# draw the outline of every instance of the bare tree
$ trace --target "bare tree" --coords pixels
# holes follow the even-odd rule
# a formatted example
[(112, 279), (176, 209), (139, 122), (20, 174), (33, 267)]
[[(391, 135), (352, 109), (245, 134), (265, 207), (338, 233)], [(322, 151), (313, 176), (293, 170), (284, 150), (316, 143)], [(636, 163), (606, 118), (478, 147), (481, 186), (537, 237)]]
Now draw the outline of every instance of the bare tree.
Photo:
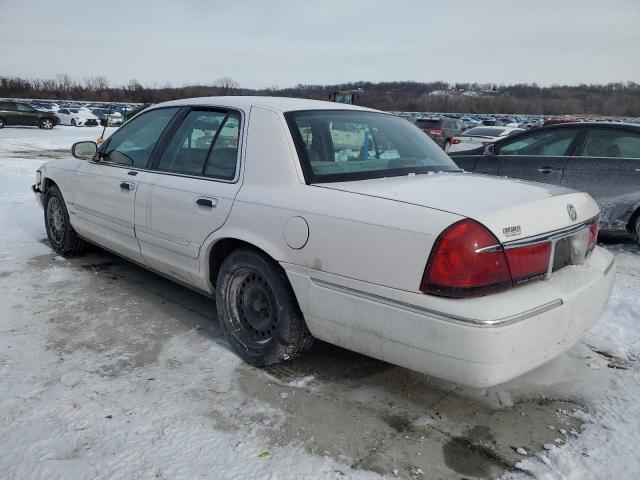
[(239, 83), (233, 79), (227, 76), (216, 79), (213, 85), (219, 89), (221, 95), (225, 96), (230, 94), (235, 90), (239, 88)]

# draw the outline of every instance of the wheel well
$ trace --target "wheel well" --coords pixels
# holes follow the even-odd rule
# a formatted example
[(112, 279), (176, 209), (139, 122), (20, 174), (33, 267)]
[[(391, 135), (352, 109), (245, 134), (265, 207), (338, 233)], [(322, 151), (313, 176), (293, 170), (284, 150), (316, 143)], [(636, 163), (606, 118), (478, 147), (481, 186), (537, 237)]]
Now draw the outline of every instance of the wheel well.
[(57, 186), (57, 185), (54, 181), (49, 178), (45, 178), (44, 180), (44, 184), (43, 185), (44, 189), (41, 190), (44, 192), (46, 192), (50, 187), (54, 185)]
[(245, 241), (233, 238), (225, 238), (217, 241), (212, 248), (209, 257), (209, 274), (212, 285), (215, 289), (218, 273), (221, 266), (226, 257), (233, 251), (239, 248), (248, 248), (259, 251), (270, 258), (272, 258), (268, 253), (252, 244)]

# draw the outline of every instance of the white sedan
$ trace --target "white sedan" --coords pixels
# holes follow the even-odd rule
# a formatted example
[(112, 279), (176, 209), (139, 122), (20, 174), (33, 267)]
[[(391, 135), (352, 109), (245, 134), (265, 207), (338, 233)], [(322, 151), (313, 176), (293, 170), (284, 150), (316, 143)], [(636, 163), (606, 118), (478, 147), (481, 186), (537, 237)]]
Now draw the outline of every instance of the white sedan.
[(60, 125), (85, 126), (99, 126), (99, 119), (90, 112), (79, 108), (60, 108), (56, 113), (60, 120)]
[(408, 121), (393, 115), (354, 106), (300, 99), (249, 97), (214, 97), (174, 101), (153, 106), (120, 128), (99, 149), (93, 141), (74, 144), (71, 158), (49, 161), (37, 171), (34, 191), (43, 208), (48, 239), (55, 251), (64, 256), (80, 252), (86, 242), (94, 243), (216, 299), (218, 318), (231, 344), (242, 358), (259, 367), (293, 358), (307, 349), (315, 338), (450, 381), (481, 387), (502, 383), (551, 360), (580, 340), (597, 321), (609, 298), (615, 272), (613, 256), (596, 245), (599, 209), (590, 195), (555, 186), (463, 173), (437, 145)]
[(469, 129), (460, 136), (454, 137), (451, 141), (451, 145), (448, 152), (452, 152), (469, 150), (488, 145), (498, 140), (517, 133), (525, 131), (525, 129), (512, 127), (492, 126), (480, 126)]

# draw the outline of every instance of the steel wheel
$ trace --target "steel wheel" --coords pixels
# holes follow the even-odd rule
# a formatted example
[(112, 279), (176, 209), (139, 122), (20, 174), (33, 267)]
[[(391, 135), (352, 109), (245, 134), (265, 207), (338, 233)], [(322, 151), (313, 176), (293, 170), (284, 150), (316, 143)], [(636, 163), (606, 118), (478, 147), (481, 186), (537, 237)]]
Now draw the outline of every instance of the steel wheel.
[(269, 342), (276, 333), (277, 321), (277, 304), (272, 290), (269, 284), (256, 270), (246, 268), (236, 271), (230, 281), (230, 289), (233, 293), (229, 307), (236, 335), (246, 346), (263, 344)]
[(41, 122), (41, 128), (45, 129), (49, 129), (53, 128), (54, 124), (52, 120), (50, 119), (43, 119)]
[(47, 205), (47, 225), (52, 239), (57, 245), (61, 245), (64, 239), (65, 229), (65, 221), (64, 212), (61, 204), (58, 198), (51, 196)]

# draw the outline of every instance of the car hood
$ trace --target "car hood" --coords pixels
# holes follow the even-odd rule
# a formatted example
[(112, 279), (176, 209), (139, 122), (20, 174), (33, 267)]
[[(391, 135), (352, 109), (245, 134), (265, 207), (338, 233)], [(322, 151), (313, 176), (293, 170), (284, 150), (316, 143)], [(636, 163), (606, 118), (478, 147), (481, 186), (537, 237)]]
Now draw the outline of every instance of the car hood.
[[(438, 173), (432, 174), (384, 178), (359, 181), (322, 184), (322, 187), (391, 200), (441, 210), (477, 220), (491, 230), (500, 241), (509, 241), (538, 235), (563, 228), (591, 219), (599, 213), (599, 207), (588, 194), (553, 185), (468, 173)], [(570, 204), (578, 214), (575, 220), (571, 219), (568, 212)]]

